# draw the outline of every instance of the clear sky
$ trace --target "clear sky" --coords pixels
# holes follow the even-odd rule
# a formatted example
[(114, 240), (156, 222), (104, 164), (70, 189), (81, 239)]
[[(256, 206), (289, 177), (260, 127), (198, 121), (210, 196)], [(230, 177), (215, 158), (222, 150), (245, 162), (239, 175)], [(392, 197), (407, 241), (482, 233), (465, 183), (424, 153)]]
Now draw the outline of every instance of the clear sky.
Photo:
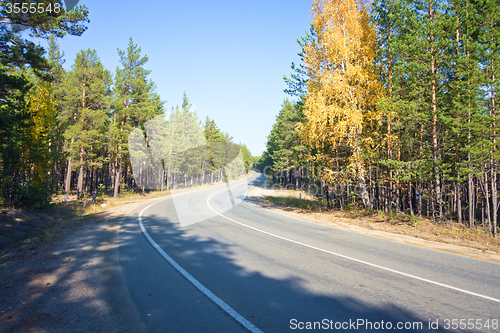
[(230, 0), (201, 1), (196, 0), (132, 1), (80, 0), (78, 4), (85, 4), (89, 9), (90, 22), (87, 31), (81, 37), (67, 36), (58, 41), (65, 54), (65, 68), (69, 70), (78, 52), (82, 49), (95, 49), (104, 66), (113, 73), (119, 64), (117, 49), (125, 50), (130, 36), (141, 47), (143, 55), (147, 55), (149, 60), (145, 67), (152, 71), (150, 77), (157, 85), (157, 91), (168, 110), (182, 103), (182, 92), (186, 91), (190, 103), (194, 104), (201, 120), (208, 116), (214, 120), (222, 130), (232, 135), (235, 143), (245, 143), (253, 155), (260, 155), (265, 149), (266, 138), (285, 98), (283, 75), (289, 75), (291, 62), (300, 62), (297, 54), (300, 50), (296, 40), (305, 34), (312, 18), (309, 13), (312, 4), (311, 0), (254, 0), (250, 1)]

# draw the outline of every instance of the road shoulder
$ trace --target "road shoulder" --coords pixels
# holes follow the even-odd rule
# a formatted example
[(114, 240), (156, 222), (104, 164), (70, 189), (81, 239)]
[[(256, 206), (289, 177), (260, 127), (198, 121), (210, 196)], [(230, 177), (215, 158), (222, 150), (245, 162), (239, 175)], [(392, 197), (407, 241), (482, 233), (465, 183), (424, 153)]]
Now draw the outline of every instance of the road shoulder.
[(484, 250), (452, 244), (443, 243), (419, 238), (412, 236), (398, 234), (380, 230), (375, 230), (358, 225), (347, 219), (343, 219), (332, 217), (331, 215), (318, 213), (308, 213), (286, 210), (265, 200), (262, 200), (264, 195), (276, 195), (277, 191), (270, 189), (264, 189), (261, 187), (253, 187), (248, 194), (249, 199), (252, 203), (270, 210), (276, 213), (297, 219), (347, 231), (380, 238), (405, 244), (417, 246), (429, 249), (467, 257), (500, 264), (500, 254), (492, 251)]
[[(123, 332), (127, 331), (142, 332), (143, 327), (130, 300), (123, 279), (118, 259), (118, 248), (117, 235), (122, 221), (131, 211), (148, 201), (142, 201), (109, 208), (78, 228), (66, 230), (62, 235), (28, 253), (24, 253), (20, 260), (10, 260), (0, 265), (0, 297), (2, 304), (0, 315), (0, 332)], [(160, 200), (156, 198), (149, 201)]]

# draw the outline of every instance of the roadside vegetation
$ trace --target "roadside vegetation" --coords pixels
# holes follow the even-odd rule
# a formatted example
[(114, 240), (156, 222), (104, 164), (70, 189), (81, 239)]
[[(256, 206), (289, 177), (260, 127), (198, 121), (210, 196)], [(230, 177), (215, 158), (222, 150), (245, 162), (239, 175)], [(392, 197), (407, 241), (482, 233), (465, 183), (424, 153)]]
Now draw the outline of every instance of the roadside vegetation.
[[(67, 34), (81, 36), (87, 29), (89, 9), (84, 5), (67, 10), (61, 0), (46, 0), (45, 5), (53, 8), (56, 3), (60, 11), (42, 12), (35, 15), (19, 13), (9, 10), (12, 3), (1, 1), (0, 6), (0, 77), (0, 206), (32, 209), (50, 204), (54, 195), (75, 193), (79, 201), (95, 192), (111, 192), (115, 198), (123, 194), (144, 191), (149, 179), (158, 177), (161, 189), (175, 188), (195, 183), (213, 182), (224, 177), (237, 178), (241, 169), (249, 170), (253, 159), (245, 143), (234, 143), (230, 134), (220, 130), (214, 120), (207, 118), (202, 122), (184, 92), (182, 106), (172, 107), (168, 112), (150, 77), (151, 71), (147, 68), (148, 58), (131, 38), (116, 54), (120, 64), (114, 73), (104, 67), (96, 51), (89, 49), (78, 52), (69, 71), (62, 66), (67, 62), (57, 40)], [(136, 156), (136, 166), (132, 162), (134, 152), (129, 146), (129, 135), (138, 130), (145, 147), (154, 145), (164, 153), (154, 166), (142, 156)], [(231, 156), (237, 155), (241, 151), (244, 163), (239, 170), (229, 170), (226, 176), (219, 168)], [(49, 47), (45, 48), (20, 34), (21, 27), (27, 27), (32, 39), (46, 40)], [(148, 128), (152, 119), (165, 119), (163, 128)], [(194, 137), (202, 141), (204, 149), (193, 150), (194, 143), (188, 141)], [(164, 136), (160, 148), (150, 137)], [(227, 154), (220, 153), (224, 149), (230, 150)]]
[(409, 236), (442, 243), (458, 245), (480, 250), (500, 253), (500, 238), (492, 237), (487, 226), (478, 225), (474, 229), (455, 221), (438, 222), (429, 218), (405, 213), (392, 211), (387, 213), (382, 211), (367, 210), (357, 204), (350, 205), (343, 210), (333, 210), (328, 208), (325, 201), (320, 197), (308, 195), (306, 191), (285, 190), (263, 191), (261, 198), (251, 198), (254, 202), (265, 207), (279, 210), (285, 213), (293, 213), (295, 217), (317, 223), (327, 222), (342, 223), (346, 225), (355, 225), (370, 230), (374, 230)]
[(18, 255), (22, 255), (27, 251), (32, 251), (49, 243), (65, 232), (85, 225), (89, 223), (106, 221), (111, 215), (108, 210), (114, 207), (126, 205), (169, 196), (174, 193), (179, 193), (201, 189), (219, 185), (224, 181), (220, 180), (212, 183), (189, 185), (185, 187), (181, 185), (175, 190), (145, 190), (144, 192), (122, 191), (119, 197), (115, 198), (112, 191), (106, 193), (102, 191), (97, 193), (95, 202), (92, 196), (84, 196), (78, 200), (76, 193), (66, 197), (66, 203), (63, 195), (55, 196), (50, 204), (33, 209), (27, 208), (19, 210), (13, 208), (0, 210), (0, 264), (4, 261), (14, 258)]
[[(72, 61), (69, 71), (63, 67), (66, 61), (57, 41), (66, 35), (81, 36), (87, 29), (89, 10), (84, 4), (67, 10), (61, 0), (46, 0), (44, 6), (52, 8), (57, 4), (60, 11), (49, 11), (28, 15), (10, 10), (10, 1), (0, 3), (0, 116), (0, 256), (11, 250), (31, 249), (50, 240), (65, 229), (80, 225), (89, 219), (98, 218), (104, 210), (117, 205), (168, 195), (171, 189), (182, 191), (239, 178), (248, 172), (254, 159), (245, 144), (236, 144), (229, 133), (221, 131), (214, 120), (207, 117), (202, 123), (184, 92), (183, 105), (174, 107), (168, 112), (149, 76), (151, 72), (147, 67), (148, 58), (131, 38), (123, 50), (118, 50), (117, 54), (120, 64), (114, 73), (105, 68), (95, 50), (81, 50)], [(129, 133), (138, 131), (145, 146), (162, 152), (162, 159), (153, 161), (146, 159), (152, 155), (145, 149), (136, 149), (135, 166), (129, 145)], [(162, 127), (146, 128), (152, 119), (163, 119)], [(194, 136), (202, 143), (201, 148), (193, 149), (193, 143), (188, 141)], [(31, 40), (47, 41), (47, 48)], [(230, 163), (241, 152), (242, 159)], [(23, 38), (28, 31), (32, 39)]]
[(278, 190), (292, 189), (313, 195), (301, 200), (291, 197), (267, 197), (268, 201), (284, 206), (358, 220), (363, 219), (389, 226), (391, 230), (427, 229), (430, 239), (457, 239), (477, 241), (497, 249), (499, 199), (500, 129), (498, 105), (500, 50), (499, 7), (495, 2), (459, 0), (439, 1), (377, 0), (372, 3), (352, 0), (314, 0), (311, 12), (313, 19), (310, 30), (299, 41), (301, 63), (292, 65), (293, 74), (284, 80), (288, 85), (286, 91), (295, 101), (285, 100), (268, 137), (267, 147), (258, 164), (260, 170), (271, 177), (271, 186)]

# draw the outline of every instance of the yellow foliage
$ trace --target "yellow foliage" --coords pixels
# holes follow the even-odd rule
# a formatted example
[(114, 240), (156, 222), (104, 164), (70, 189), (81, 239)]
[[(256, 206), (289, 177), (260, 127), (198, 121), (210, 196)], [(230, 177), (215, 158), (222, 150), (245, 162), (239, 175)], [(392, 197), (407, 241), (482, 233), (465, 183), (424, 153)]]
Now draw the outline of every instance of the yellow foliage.
[(52, 95), (52, 88), (50, 82), (39, 80), (30, 91), (26, 107), (31, 117), (26, 120), (27, 125), (25, 130), (26, 142), (23, 153), (25, 160), (30, 161), (32, 172), (32, 179), (36, 182), (40, 182), (44, 180), (51, 166), (48, 162), (50, 159), (50, 131), (53, 130), (56, 119), (56, 104)]
[(32, 89), (29, 96), (28, 109), (33, 118), (32, 119), (35, 126), (32, 127), (32, 135), (34, 138), (39, 139), (43, 136), (48, 134), (48, 131), (55, 120), (56, 105), (52, 95), (52, 88), (50, 82), (39, 80)]
[[(344, 179), (350, 175), (359, 177), (364, 175), (363, 152), (369, 150), (373, 142), (371, 134), (380, 122), (381, 115), (375, 106), (382, 93), (382, 87), (378, 82), (373, 69), (373, 63), (375, 56), (375, 31), (369, 19), (367, 4), (352, 0), (314, 0), (312, 10), (314, 16), (313, 25), (317, 35), (317, 41), (312, 42), (305, 48), (306, 54), (304, 60), (309, 80), (304, 112), (307, 122), (301, 129), (303, 137), (313, 149), (320, 151), (311, 159), (329, 168), (323, 172), (323, 180), (333, 184), (340, 178)], [(338, 171), (339, 163), (346, 168), (343, 172)]]

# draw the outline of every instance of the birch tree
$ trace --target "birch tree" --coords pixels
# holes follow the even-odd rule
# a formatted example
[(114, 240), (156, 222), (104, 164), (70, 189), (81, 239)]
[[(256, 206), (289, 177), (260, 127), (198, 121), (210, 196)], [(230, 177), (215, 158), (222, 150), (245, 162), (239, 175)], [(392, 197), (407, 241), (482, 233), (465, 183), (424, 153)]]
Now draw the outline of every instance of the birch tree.
[(317, 34), (317, 39), (305, 47), (306, 55), (304, 59), (306, 71), (309, 77), (304, 113), (307, 121), (302, 129), (303, 137), (317, 153), (311, 159), (327, 167), (321, 175), (324, 181), (330, 184), (354, 180), (359, 183), (363, 203), (366, 208), (371, 208), (372, 204), (366, 185), (365, 153), (373, 141), (367, 129), (379, 120), (380, 116), (375, 107), (381, 92), (381, 87), (373, 70), (375, 38), (375, 32), (369, 20), (367, 4), (351, 0), (314, 0), (312, 9), (314, 30)]

